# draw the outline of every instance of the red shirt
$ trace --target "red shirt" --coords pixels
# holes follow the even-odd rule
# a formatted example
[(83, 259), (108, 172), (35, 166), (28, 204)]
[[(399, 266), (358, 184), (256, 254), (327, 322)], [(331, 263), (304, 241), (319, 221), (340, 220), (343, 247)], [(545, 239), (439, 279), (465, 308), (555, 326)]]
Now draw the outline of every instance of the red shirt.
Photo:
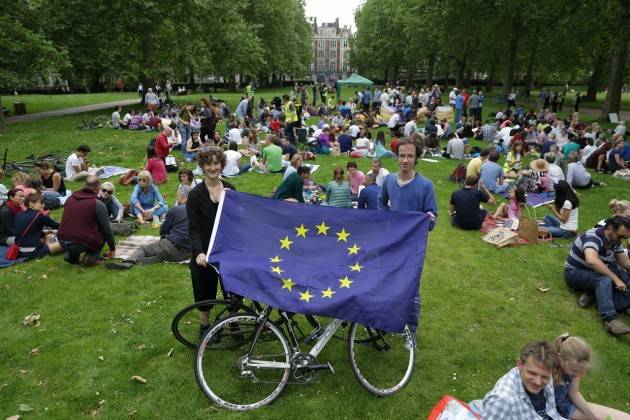
[(391, 141), (390, 146), (391, 150), (395, 153), (397, 154), (398, 150), (398, 140), (397, 138), (393, 138)]
[(164, 184), (167, 180), (167, 173), (164, 162), (158, 157), (147, 160), (146, 170), (150, 172), (153, 178), (155, 184)]
[(271, 121), (270, 128), (273, 132), (279, 132), (282, 126), (280, 121), (276, 119)]
[(169, 145), (168, 138), (162, 131), (156, 138), (155, 146), (155, 150), (158, 157), (163, 158), (169, 155), (171, 145)]

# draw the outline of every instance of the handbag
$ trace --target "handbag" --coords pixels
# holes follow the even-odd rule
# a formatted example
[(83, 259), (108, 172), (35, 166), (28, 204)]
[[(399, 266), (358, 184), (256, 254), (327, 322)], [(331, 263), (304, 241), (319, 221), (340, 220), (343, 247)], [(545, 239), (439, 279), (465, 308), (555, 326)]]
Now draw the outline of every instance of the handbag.
[(536, 243), (538, 239), (538, 224), (536, 220), (524, 216), (520, 216), (519, 220), (517, 232), (519, 236), (531, 243)]
[[(8, 260), (15, 260), (18, 258), (19, 252), (19, 247), (20, 243), (15, 243), (8, 248), (5, 254), (5, 259)], [(33, 224), (37, 219), (40, 215), (40, 213), (37, 213), (35, 217), (33, 219), (29, 224), (22, 235), (21, 239), (23, 239), (27, 234)]]

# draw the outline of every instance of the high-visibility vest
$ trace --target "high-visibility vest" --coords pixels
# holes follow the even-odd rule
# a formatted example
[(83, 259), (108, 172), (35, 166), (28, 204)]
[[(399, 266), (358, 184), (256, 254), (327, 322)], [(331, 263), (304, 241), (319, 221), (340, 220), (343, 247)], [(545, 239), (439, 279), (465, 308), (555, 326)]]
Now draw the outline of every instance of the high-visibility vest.
[(284, 104), (282, 108), (285, 115), (285, 122), (288, 123), (297, 122), (298, 120), (297, 114), (295, 111), (291, 111), (289, 106), (294, 104), (293, 103), (289, 101)]
[(248, 84), (246, 87), (246, 95), (249, 96), (254, 96), (254, 92), (253, 87), (251, 84)]

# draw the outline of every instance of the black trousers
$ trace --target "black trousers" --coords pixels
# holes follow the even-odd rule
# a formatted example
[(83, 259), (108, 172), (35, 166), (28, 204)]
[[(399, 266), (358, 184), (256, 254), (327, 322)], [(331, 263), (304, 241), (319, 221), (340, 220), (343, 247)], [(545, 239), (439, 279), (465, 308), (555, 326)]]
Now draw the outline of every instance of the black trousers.
[[(195, 302), (212, 299), (216, 299), (218, 287), (219, 279), (217, 271), (212, 266), (202, 267), (197, 264), (194, 257), (192, 257), (189, 263), (193, 289), (193, 293)], [(211, 306), (199, 308), (203, 311), (210, 311)]]

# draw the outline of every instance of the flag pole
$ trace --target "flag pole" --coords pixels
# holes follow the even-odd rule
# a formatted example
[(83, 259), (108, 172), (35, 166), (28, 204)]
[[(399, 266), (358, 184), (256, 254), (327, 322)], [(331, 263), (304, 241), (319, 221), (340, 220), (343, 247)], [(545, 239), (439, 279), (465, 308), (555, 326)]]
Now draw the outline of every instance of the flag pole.
[(213, 249), (214, 244), (217, 232), (221, 218), (223, 206), (225, 198), (226, 191), (224, 189), (220, 195), (218, 208), (217, 211), (209, 244), (207, 253), (206, 254), (206, 259), (208, 260)]

